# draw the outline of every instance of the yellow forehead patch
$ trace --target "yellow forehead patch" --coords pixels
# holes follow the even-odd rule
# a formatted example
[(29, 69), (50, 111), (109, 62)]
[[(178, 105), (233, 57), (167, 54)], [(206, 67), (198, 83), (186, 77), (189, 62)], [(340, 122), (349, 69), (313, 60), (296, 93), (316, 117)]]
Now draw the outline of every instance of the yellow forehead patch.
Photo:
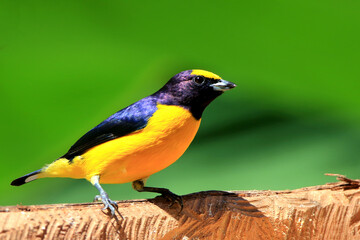
[(197, 69), (193, 69), (195, 70), (192, 70), (191, 74), (194, 75), (201, 75), (207, 78), (217, 79), (221, 79), (221, 77), (215, 74), (208, 71)]

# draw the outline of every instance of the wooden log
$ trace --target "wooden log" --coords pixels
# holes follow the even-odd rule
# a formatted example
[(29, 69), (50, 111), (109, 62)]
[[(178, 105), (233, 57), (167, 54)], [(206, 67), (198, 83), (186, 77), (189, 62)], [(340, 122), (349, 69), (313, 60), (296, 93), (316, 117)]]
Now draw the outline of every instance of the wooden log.
[(98, 203), (44, 205), (35, 206), (16, 206), (0, 207), (0, 239), (150, 239), (294, 239), (360, 239), (360, 180), (352, 180), (340, 175), (336, 175), (340, 182), (294, 190), (280, 191), (211, 191), (195, 193), (183, 196), (184, 208), (180, 214), (178, 206), (169, 207), (169, 203), (164, 199), (160, 197), (148, 200), (119, 201), (118, 206), (123, 218), (111, 219), (101, 211), (102, 204)]

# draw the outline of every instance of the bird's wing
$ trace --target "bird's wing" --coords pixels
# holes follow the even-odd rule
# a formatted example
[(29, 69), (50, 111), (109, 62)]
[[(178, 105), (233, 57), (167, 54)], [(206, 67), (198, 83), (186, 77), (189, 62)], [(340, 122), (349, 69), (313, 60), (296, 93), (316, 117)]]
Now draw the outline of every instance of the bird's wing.
[(88, 150), (96, 146), (106, 142), (129, 134), (135, 131), (139, 130), (143, 128), (147, 125), (148, 120), (153, 114), (157, 109), (155, 101), (150, 98), (145, 98), (119, 111), (108, 118), (92, 129), (79, 139), (69, 150), (66, 154), (61, 157), (71, 160), (75, 157), (80, 155), (84, 153)]

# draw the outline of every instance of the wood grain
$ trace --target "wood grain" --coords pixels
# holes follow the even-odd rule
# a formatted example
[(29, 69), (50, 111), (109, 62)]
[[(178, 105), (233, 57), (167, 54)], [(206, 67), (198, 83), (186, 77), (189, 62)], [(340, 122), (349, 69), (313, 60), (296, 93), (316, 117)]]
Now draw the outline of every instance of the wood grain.
[(336, 175), (340, 182), (288, 191), (211, 191), (195, 193), (183, 196), (184, 208), (180, 214), (178, 206), (169, 207), (169, 203), (164, 199), (160, 197), (148, 200), (118, 201), (119, 210), (123, 217), (117, 216), (117, 219), (111, 219), (101, 211), (102, 204), (96, 203), (43, 205), (39, 206), (16, 206), (0, 207), (0, 238), (9, 240), (18, 239), (183, 239), (287, 239), (360, 239), (360, 180), (352, 180), (340, 175)]

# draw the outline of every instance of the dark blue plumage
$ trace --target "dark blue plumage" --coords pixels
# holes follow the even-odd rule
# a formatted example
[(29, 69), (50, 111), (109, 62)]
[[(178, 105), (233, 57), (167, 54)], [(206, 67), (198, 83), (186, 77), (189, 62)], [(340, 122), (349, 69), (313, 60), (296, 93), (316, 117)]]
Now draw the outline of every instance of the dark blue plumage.
[(19, 186), (24, 184), (31, 180), (27, 179), (29, 178), (36, 175), (37, 174), (41, 172), (41, 168), (40, 170), (35, 171), (25, 175), (19, 178), (18, 178), (11, 182), (11, 185), (15, 186)]
[(75, 156), (79, 156), (85, 152), (89, 149), (93, 147), (103, 143), (131, 133), (135, 131), (139, 130), (145, 127), (149, 118), (153, 115), (157, 108), (156, 106), (157, 102), (155, 97), (149, 96), (115, 113), (95, 127), (88, 132), (77, 141), (62, 158), (66, 158), (72, 160)]

